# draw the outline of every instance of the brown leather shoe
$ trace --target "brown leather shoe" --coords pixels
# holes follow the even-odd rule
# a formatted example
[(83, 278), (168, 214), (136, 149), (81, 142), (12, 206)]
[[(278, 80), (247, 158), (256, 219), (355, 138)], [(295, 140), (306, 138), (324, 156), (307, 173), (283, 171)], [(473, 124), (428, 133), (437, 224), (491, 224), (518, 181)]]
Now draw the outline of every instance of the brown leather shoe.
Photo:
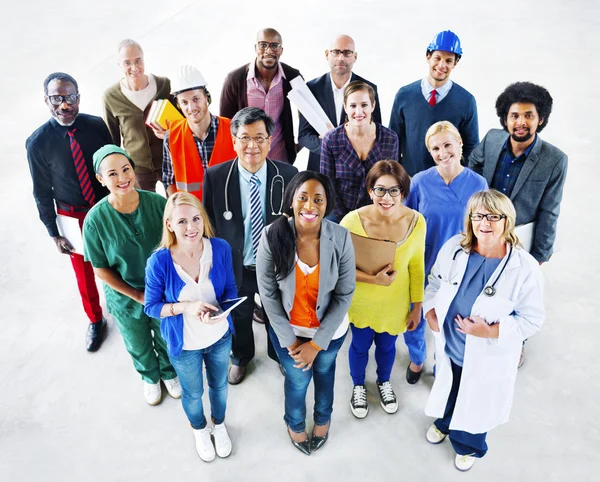
[(244, 379), (246, 372), (246, 366), (237, 366), (232, 364), (229, 368), (228, 375), (228, 380), (230, 385), (236, 385), (240, 383)]
[(259, 305), (255, 305), (255, 308), (253, 314), (253, 321), (254, 321), (260, 324), (265, 324), (265, 316), (263, 308), (258, 306)]

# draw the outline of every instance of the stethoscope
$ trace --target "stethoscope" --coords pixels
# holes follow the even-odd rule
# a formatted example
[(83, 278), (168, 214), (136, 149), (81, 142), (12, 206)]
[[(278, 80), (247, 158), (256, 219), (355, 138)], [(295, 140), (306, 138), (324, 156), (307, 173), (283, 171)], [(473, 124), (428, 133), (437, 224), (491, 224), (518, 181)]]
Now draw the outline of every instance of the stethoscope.
[[(510, 248), (509, 253), (498, 275), (490, 286), (489, 284), (484, 288), (483, 292), (487, 297), (492, 297), (496, 294), (496, 290), (495, 286), (503, 273), (510, 259), (513, 250), (513, 246), (511, 244)], [(459, 253), (464, 250), (460, 247), (454, 254), (452, 260), (455, 261), (456, 257)]]
[[(270, 188), (270, 205), (273, 217), (282, 215), (283, 201), (285, 182), (283, 176), (281, 176), (277, 166), (271, 159), (267, 159), (273, 166), (277, 174), (272, 178)], [(229, 210), (228, 199), (228, 187), (233, 169), (239, 159), (236, 157), (231, 165), (226, 179), (224, 197), (225, 195), (225, 210), (223, 213), (224, 220), (230, 221), (233, 217), (233, 213)], [(276, 213), (273, 206), (273, 190), (276, 182), (280, 183), (281, 195), (281, 199), (278, 213), (277, 211)]]

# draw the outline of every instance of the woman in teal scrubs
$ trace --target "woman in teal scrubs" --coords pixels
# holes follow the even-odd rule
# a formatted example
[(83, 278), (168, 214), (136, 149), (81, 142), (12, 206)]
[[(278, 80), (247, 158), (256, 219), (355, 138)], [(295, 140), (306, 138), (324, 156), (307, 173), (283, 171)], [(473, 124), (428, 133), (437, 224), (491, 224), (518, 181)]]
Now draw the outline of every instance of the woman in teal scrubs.
[(166, 345), (160, 334), (160, 321), (144, 314), (144, 281), (146, 261), (159, 243), (162, 232), (162, 218), (166, 201), (162, 196), (151, 192), (135, 189), (136, 180), (133, 161), (126, 151), (115, 145), (105, 145), (93, 155), (94, 168), (99, 181), (108, 188), (110, 194), (95, 205), (86, 217), (83, 230), (85, 259), (91, 263), (97, 276), (103, 281), (108, 308), (124, 340), (127, 350), (133, 359), (134, 367), (143, 379), (145, 399), (151, 406), (160, 403), (162, 396), (160, 382), (162, 378), (169, 394), (175, 398), (181, 398), (181, 387), (168, 357)]

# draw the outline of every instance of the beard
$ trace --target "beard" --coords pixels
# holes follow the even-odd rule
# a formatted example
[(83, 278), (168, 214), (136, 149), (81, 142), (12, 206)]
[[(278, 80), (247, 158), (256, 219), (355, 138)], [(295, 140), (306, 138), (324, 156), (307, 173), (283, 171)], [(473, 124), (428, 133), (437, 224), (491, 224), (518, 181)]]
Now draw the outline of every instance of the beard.
[(511, 138), (516, 142), (525, 142), (532, 138), (534, 134), (529, 130), (528, 130), (526, 134), (522, 136), (518, 136), (514, 133), (515, 132), (511, 133)]

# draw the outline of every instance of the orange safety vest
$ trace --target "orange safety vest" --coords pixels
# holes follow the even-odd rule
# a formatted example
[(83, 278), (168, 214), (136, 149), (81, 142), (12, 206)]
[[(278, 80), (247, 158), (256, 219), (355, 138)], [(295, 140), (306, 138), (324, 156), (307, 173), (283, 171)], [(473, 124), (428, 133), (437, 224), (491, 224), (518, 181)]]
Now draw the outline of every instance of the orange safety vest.
[(295, 269), (296, 289), (293, 306), (290, 315), (290, 323), (296, 326), (308, 328), (318, 328), (320, 323), (316, 315), (316, 308), (318, 296), (320, 269), (320, 262), (312, 273), (305, 275), (297, 263)]
[[(169, 146), (174, 172), (176, 190), (189, 192), (202, 200), (202, 186), (204, 178), (204, 170), (201, 158), (191, 130), (186, 119), (171, 122), (169, 132)], [(219, 122), (214, 147), (208, 165), (211, 166), (234, 159), (236, 155), (233, 146), (230, 129), (231, 120), (227, 118), (218, 116)]]

